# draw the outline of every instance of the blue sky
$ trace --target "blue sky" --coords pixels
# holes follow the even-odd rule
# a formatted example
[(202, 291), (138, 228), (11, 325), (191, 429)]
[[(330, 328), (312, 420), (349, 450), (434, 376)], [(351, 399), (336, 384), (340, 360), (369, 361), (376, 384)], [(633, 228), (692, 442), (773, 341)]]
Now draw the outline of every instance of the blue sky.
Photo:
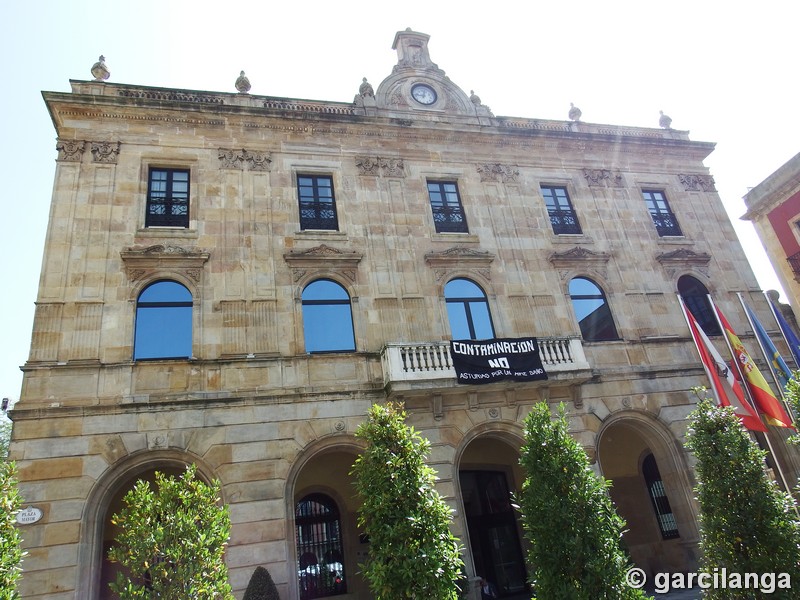
[(634, 1), (541, 0), (524, 4), (503, 0), (473, 4), (408, 0), (400, 3), (308, 1), (276, 7), (267, 2), (202, 3), (179, 0), (90, 2), (85, 0), (6, 2), (0, 10), (0, 72), (4, 84), (0, 98), (0, 169), (5, 183), (2, 201), (6, 217), (0, 221), (0, 279), (7, 287), (0, 301), (0, 397), (19, 398), (22, 377), (19, 368), (27, 358), (55, 165), (55, 132), (40, 93), (44, 90), (69, 92), (69, 79), (91, 79), (90, 68), (100, 54), (105, 55), (113, 82), (177, 88), (233, 92), (237, 74), (245, 69), (255, 94), (351, 102), (364, 76), (376, 87), (397, 61), (391, 46), (396, 32), (407, 27), (430, 34), (430, 58), (464, 91), (474, 90), (496, 115), (566, 120), (571, 101), (582, 110), (584, 122), (657, 127), (660, 109), (672, 117), (675, 129), (690, 130), (692, 140), (717, 142), (717, 148), (706, 162), (764, 289), (778, 286), (751, 226), (738, 220), (745, 210), (741, 197), (799, 151), (800, 121), (793, 112), (799, 85), (793, 67), (796, 56), (796, 25), (800, 20), (800, 3), (764, 1), (743, 8), (721, 1), (654, 3)]

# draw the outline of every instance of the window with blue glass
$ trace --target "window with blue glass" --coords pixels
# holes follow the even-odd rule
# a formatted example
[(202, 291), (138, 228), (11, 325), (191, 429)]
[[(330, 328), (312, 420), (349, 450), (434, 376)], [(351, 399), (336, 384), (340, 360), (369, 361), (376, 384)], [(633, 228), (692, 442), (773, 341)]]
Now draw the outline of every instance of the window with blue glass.
[(308, 284), (303, 291), (301, 301), (304, 327), (305, 347), (306, 353), (355, 351), (355, 344), (351, 300), (346, 290), (340, 285), (332, 280), (320, 279)]
[(582, 234), (581, 228), (565, 187), (547, 186), (542, 185), (541, 189), (553, 230), (554, 234)]
[(147, 204), (145, 222), (146, 227), (162, 226), (189, 228), (189, 171), (184, 169), (161, 169), (151, 168), (149, 174)]
[(330, 176), (308, 175), (297, 175), (299, 201), (300, 225), (302, 230), (338, 230), (338, 221), (333, 186), (333, 181)]
[(587, 341), (602, 341), (615, 340), (619, 338), (606, 296), (601, 288), (589, 278), (577, 277), (570, 281), (569, 291), (574, 311), (578, 321), (583, 339)]
[(436, 233), (468, 233), (466, 218), (456, 182), (450, 182), (428, 181), (427, 184)]
[(490, 339), (495, 337), (492, 321), (486, 294), (478, 285), (467, 279), (453, 279), (445, 285), (445, 298), (451, 332), (451, 340), (466, 340)]
[(146, 287), (138, 297), (136, 308), (134, 360), (189, 358), (192, 354), (192, 310), (193, 302), (191, 293), (185, 286), (173, 281), (158, 281)]
[(642, 193), (647, 207), (659, 236), (683, 236), (682, 232), (676, 217), (670, 207), (665, 195), (662, 191), (652, 190), (643, 190)]

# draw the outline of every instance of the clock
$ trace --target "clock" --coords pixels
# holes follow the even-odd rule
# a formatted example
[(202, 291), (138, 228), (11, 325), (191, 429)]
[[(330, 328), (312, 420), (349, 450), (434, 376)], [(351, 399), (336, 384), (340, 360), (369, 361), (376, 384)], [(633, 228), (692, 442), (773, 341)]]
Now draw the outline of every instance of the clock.
[(414, 99), (421, 104), (426, 105), (431, 105), (435, 103), (437, 99), (437, 94), (433, 88), (425, 84), (416, 84), (411, 89), (411, 94)]

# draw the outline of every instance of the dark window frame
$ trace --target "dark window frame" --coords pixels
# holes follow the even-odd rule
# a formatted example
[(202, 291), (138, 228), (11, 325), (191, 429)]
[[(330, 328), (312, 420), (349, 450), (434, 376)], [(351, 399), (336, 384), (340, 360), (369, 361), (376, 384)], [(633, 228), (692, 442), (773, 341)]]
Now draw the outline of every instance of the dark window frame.
[[(577, 276), (571, 279), (568, 285), (570, 300), (580, 328), (583, 341), (617, 341), (621, 339), (618, 332), (608, 299), (602, 287), (589, 277)], [(575, 305), (575, 301), (585, 301), (588, 300), (602, 300), (603, 303), (581, 319)], [(577, 280), (586, 281), (596, 288), (597, 293), (589, 294), (577, 294), (572, 291), (572, 284)], [(606, 326), (601, 328), (597, 327), (598, 323), (603, 323), (606, 318), (610, 327)], [(604, 335), (597, 335), (605, 331), (609, 332)], [(601, 308), (604, 312), (600, 313)]]
[[(353, 317), (352, 298), (346, 288), (339, 282), (329, 278), (319, 278), (311, 281), (305, 285), (301, 294), (301, 310), (303, 314), (304, 343), (306, 352), (311, 354), (356, 352), (355, 326)], [(314, 333), (310, 328), (310, 315), (304, 308), (308, 306), (346, 306), (348, 307), (350, 320), (350, 332), (351, 338), (347, 339), (348, 344), (341, 344), (340, 346), (321, 349), (309, 349), (309, 340)], [(303, 297), (311, 286), (321, 282), (326, 282), (336, 285), (344, 294), (347, 298), (342, 298), (308, 299)], [(352, 340), (352, 344), (348, 343)]]
[[(185, 360), (191, 358), (193, 341), (194, 297), (190, 289), (178, 281), (167, 279), (160, 279), (150, 283), (144, 287), (137, 297), (135, 313), (133, 356), (133, 361), (172, 360)], [(151, 315), (150, 311), (161, 309), (179, 309), (188, 308), (188, 323), (181, 324), (176, 318), (168, 319), (170, 327), (175, 327), (175, 331), (149, 331), (150, 324), (149, 319), (145, 319), (145, 315)], [(176, 354), (163, 353), (158, 355), (153, 355), (149, 347), (155, 335), (173, 340), (177, 338), (177, 334), (188, 336), (188, 340), (183, 340), (184, 344), (188, 342), (187, 352)], [(142, 296), (155, 287), (162, 284), (173, 284), (183, 289), (189, 296), (190, 300), (162, 300), (152, 301), (142, 300)], [(147, 350), (142, 350), (143, 345)], [(147, 311), (143, 315), (141, 311)]]
[(642, 474), (661, 535), (663, 540), (676, 539), (680, 537), (676, 518), (671, 508), (659, 470), (654, 456), (651, 452), (644, 459), (642, 463)]
[(660, 237), (683, 237), (682, 231), (675, 215), (670, 206), (665, 194), (662, 190), (646, 189), (642, 189), (642, 195), (657, 232)]
[[(335, 500), (326, 494), (320, 493), (313, 493), (305, 496), (295, 504), (295, 528), (297, 559), (297, 571), (300, 599), (307, 600), (315, 598), (335, 596), (347, 593), (347, 581), (341, 513)], [(325, 574), (321, 571), (334, 563), (341, 565), (341, 571)]]
[(456, 181), (448, 180), (427, 180), (427, 189), (436, 233), (468, 233), (469, 229), (465, 212)]
[[(338, 216), (334, 188), (333, 176), (329, 175), (308, 173), (297, 174), (297, 186), (300, 226), (301, 230), (320, 230), (339, 231)], [(325, 190), (329, 190), (329, 194), (325, 194)]]
[[(189, 169), (177, 168), (150, 167), (148, 173), (148, 185), (145, 220), (145, 227), (165, 227), (188, 228), (190, 223), (190, 207), (191, 173)], [(185, 191), (177, 190), (181, 183), (185, 183)], [(185, 175), (185, 181), (176, 179), (176, 175)], [(157, 178), (156, 175), (164, 175), (164, 178)], [(158, 184), (163, 184), (164, 189), (158, 189), (163, 186)]]
[[(491, 311), (488, 300), (488, 296), (483, 288), (471, 279), (460, 277), (456, 277), (447, 282), (445, 286), (445, 299), (446, 305), (454, 305), (462, 307), (467, 326), (470, 336), (469, 338), (457, 338), (453, 337), (453, 339), (468, 339), (472, 340), (481, 339), (491, 339), (496, 337)], [(488, 324), (492, 334), (491, 338), (478, 338), (475, 326), (475, 321), (472, 308), (472, 304), (484, 306), (488, 317)], [(473, 296), (454, 296), (448, 297), (447, 292), (447, 286), (452, 283), (459, 281), (465, 281), (475, 286), (481, 293), (483, 297)], [(454, 324), (450, 323), (451, 336)]]
[(572, 204), (566, 187), (553, 185), (541, 185), (540, 188), (548, 213), (553, 231), (555, 235), (576, 234), (582, 234), (582, 230), (575, 210)]
[(709, 336), (717, 336), (722, 335), (714, 310), (708, 298), (708, 291), (705, 285), (696, 278), (691, 275), (683, 275), (678, 279), (677, 286), (678, 292), (683, 300), (686, 307), (692, 314), (703, 331)]

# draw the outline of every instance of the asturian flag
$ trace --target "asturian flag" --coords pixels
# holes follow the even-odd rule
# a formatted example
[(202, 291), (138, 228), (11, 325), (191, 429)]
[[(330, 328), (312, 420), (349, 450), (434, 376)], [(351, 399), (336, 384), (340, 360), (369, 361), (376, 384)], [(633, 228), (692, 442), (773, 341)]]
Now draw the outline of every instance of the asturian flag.
[(733, 406), (735, 412), (747, 429), (758, 431), (767, 431), (766, 427), (753, 408), (745, 398), (743, 389), (724, 360), (699, 326), (692, 314), (681, 302), (694, 341), (707, 375), (711, 383), (712, 390), (719, 406)]
[(770, 300), (769, 300), (772, 310), (774, 316), (788, 345), (796, 364), (800, 365), (800, 338), (796, 335), (787, 321), (782, 315), (780, 309)]
[(773, 393), (765, 379), (740, 340), (720, 310), (714, 305), (716, 310), (732, 348), (735, 360), (737, 360), (757, 408), (761, 412), (768, 423), (780, 427), (792, 427), (792, 421)]

